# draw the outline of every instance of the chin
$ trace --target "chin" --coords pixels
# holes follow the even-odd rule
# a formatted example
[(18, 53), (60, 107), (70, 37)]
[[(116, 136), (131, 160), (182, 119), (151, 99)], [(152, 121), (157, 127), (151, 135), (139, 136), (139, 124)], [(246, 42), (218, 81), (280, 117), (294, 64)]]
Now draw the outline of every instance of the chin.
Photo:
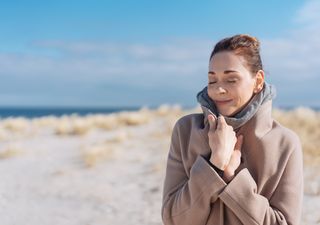
[(230, 112), (219, 111), (220, 114), (226, 117), (229, 117), (233, 115), (233, 114), (234, 113)]
[(238, 111), (236, 110), (231, 110), (233, 109), (227, 110), (220, 110), (218, 109), (220, 114), (226, 117), (231, 117), (235, 115)]

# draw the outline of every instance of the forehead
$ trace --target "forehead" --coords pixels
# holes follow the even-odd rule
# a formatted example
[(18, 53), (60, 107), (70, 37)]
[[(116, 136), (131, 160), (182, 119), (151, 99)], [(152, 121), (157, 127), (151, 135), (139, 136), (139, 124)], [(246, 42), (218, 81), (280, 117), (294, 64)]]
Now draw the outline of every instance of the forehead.
[(209, 72), (211, 71), (217, 73), (222, 72), (226, 70), (233, 70), (241, 72), (246, 72), (248, 71), (246, 67), (245, 66), (245, 59), (241, 56), (239, 56), (229, 51), (224, 51), (222, 52), (216, 53), (212, 58), (209, 63)]

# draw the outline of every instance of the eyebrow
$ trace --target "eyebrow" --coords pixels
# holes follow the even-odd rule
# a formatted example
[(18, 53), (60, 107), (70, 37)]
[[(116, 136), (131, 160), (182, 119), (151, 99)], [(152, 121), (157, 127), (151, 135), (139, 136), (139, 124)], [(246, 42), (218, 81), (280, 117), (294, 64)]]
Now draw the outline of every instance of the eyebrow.
[[(232, 70), (226, 70), (225, 69), (224, 74), (236, 73), (240, 73), (238, 71)], [(209, 71), (208, 74), (215, 75), (216, 73), (212, 71)]]

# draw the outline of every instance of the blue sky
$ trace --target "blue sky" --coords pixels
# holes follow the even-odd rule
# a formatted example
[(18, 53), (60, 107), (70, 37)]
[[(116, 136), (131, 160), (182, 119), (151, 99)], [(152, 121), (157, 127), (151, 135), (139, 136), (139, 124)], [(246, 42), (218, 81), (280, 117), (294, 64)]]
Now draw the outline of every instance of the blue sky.
[(120, 106), (153, 106), (166, 103), (196, 106), (195, 94), (206, 85), (208, 57), (214, 44), (222, 38), (239, 33), (247, 33), (260, 38), (264, 66), (267, 73), (266, 80), (277, 87), (278, 94), (274, 105), (283, 106), (320, 106), (320, 92), (318, 87), (320, 66), (320, 58), (317, 54), (320, 50), (320, 5), (319, 1), (219, 1), (101, 1), (17, 1), (13, 0), (1, 3), (0, 14), (0, 106), (85, 106), (89, 107)]

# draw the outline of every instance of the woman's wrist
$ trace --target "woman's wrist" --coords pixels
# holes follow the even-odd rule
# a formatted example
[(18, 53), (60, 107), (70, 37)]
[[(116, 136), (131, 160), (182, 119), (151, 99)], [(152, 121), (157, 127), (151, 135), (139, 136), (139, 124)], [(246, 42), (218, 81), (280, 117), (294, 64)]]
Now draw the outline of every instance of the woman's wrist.
[(227, 183), (228, 183), (234, 178), (235, 174), (235, 172), (233, 171), (229, 171), (227, 167), (224, 171), (223, 180)]
[(220, 177), (223, 178), (224, 174), (224, 171), (218, 167), (214, 164), (213, 164), (211, 160), (211, 156), (210, 154), (209, 159), (207, 159), (207, 161), (211, 167), (215, 170)]
[(219, 168), (215, 165), (209, 160), (208, 161), (208, 162), (212, 168), (216, 171), (221, 178), (223, 178), (224, 174), (224, 171), (223, 170)]
[(215, 159), (217, 158), (213, 158), (211, 155), (209, 162), (210, 161), (211, 164), (216, 165), (214, 166), (220, 169), (220, 170), (224, 170), (225, 169), (225, 165), (220, 162), (217, 162)]

